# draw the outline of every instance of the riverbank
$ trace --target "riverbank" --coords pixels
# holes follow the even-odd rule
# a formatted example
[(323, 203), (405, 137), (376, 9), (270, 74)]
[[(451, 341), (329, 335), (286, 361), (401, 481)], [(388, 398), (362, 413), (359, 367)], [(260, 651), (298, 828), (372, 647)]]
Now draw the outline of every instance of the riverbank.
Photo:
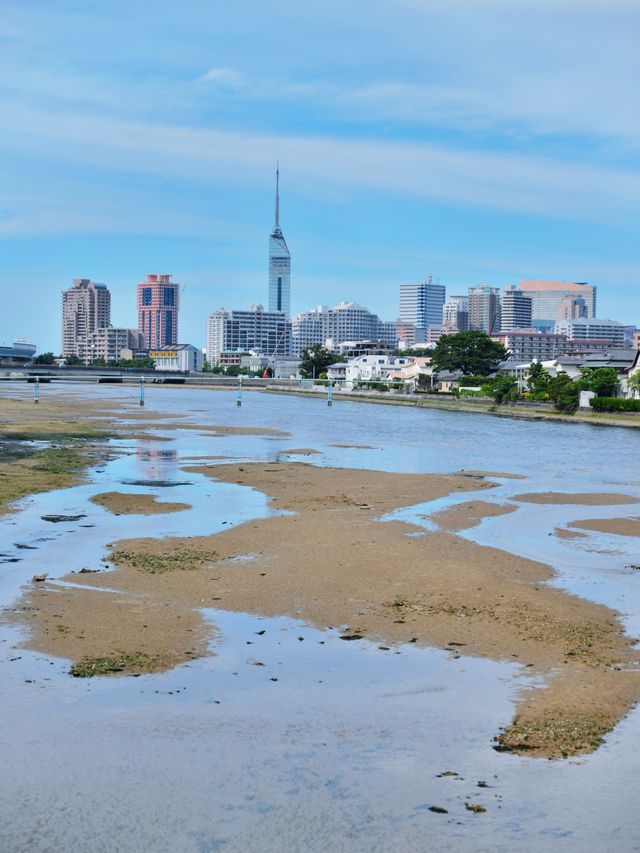
[[(345, 392), (334, 389), (333, 400), (337, 403), (343, 400), (354, 402), (381, 404), (459, 412), (481, 414), (525, 420), (539, 420), (564, 423), (579, 423), (600, 426), (610, 426), (640, 429), (640, 416), (629, 414), (602, 413), (593, 411), (580, 410), (573, 414), (564, 414), (542, 406), (538, 408), (529, 404), (519, 408), (519, 404), (496, 404), (491, 401), (477, 400), (473, 402), (449, 396), (442, 398), (437, 395), (417, 394), (404, 394), (393, 392)], [(267, 393), (321, 398), (327, 395), (325, 391), (286, 388), (272, 386), (262, 389)]]

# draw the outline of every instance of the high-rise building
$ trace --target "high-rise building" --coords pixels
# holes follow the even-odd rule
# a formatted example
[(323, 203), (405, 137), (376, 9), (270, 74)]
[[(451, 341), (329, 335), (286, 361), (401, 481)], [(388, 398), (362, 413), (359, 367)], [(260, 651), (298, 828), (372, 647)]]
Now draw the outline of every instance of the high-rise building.
[(343, 302), (331, 308), (322, 305), (311, 311), (297, 314), (292, 321), (292, 350), (295, 355), (301, 355), (306, 348), (315, 343), (325, 345), (336, 351), (342, 343), (367, 341), (372, 342), (383, 341), (391, 347), (396, 347), (398, 338), (397, 325), (394, 321), (384, 321), (364, 307), (355, 302)]
[(268, 304), (270, 312), (281, 311), (287, 320), (290, 315), (290, 279), (291, 259), (288, 247), (280, 227), (279, 214), (279, 168), (276, 169), (276, 177), (275, 224), (269, 239), (269, 297)]
[(558, 306), (556, 314), (556, 320), (571, 319), (577, 319), (588, 318), (588, 307), (587, 302), (583, 297), (567, 296), (561, 300)]
[(531, 297), (525, 296), (522, 291), (511, 285), (504, 288), (501, 307), (501, 321), (500, 328), (501, 332), (508, 332), (517, 329), (530, 329), (532, 325), (532, 301)]
[(498, 333), (501, 326), (501, 316), (500, 293), (499, 288), (486, 285), (480, 285), (469, 288), (469, 329), (482, 331), (489, 335)]
[(404, 323), (409, 323), (414, 325), (416, 329), (416, 342), (425, 341), (428, 328), (432, 325), (442, 325), (442, 313), (445, 300), (445, 286), (433, 283), (431, 275), (424, 282), (417, 284), (410, 284), (400, 285), (400, 301), (399, 322)]
[(93, 282), (89, 279), (73, 279), (72, 287), (62, 293), (62, 356), (79, 355), (78, 350), (81, 341), (98, 329), (110, 326), (110, 292), (105, 284)]
[(535, 320), (542, 320), (555, 321), (558, 317), (558, 310), (563, 302), (567, 297), (584, 299), (587, 311), (586, 318), (592, 318), (596, 316), (596, 286), (581, 282), (571, 282), (551, 280), (521, 280), (520, 289), (526, 296), (532, 297), (532, 317), (535, 325)]
[(147, 347), (153, 350), (157, 350), (178, 343), (178, 319), (180, 288), (179, 284), (171, 281), (171, 276), (167, 274), (146, 274), (146, 281), (137, 283), (138, 331), (144, 335)]
[(291, 325), (282, 312), (266, 312), (262, 305), (253, 305), (247, 310), (232, 310), (220, 309), (209, 315), (207, 326), (207, 360), (212, 365), (220, 362), (220, 354), (224, 352), (237, 351), (246, 352), (253, 351), (271, 357), (278, 355), (282, 356), (290, 354), (290, 343)]
[(469, 301), (468, 296), (456, 295), (451, 295), (446, 301), (443, 306), (442, 313), (442, 325), (444, 333), (467, 331), (469, 322)]

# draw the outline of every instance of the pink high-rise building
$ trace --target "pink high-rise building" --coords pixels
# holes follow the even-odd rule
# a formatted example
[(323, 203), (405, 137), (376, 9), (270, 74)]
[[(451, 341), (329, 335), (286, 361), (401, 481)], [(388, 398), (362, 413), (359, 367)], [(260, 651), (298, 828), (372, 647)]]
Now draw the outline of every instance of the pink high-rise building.
[(145, 338), (147, 347), (151, 350), (157, 350), (167, 346), (175, 345), (178, 341), (178, 319), (180, 284), (171, 281), (171, 276), (166, 274), (147, 274), (146, 281), (137, 283), (138, 328)]

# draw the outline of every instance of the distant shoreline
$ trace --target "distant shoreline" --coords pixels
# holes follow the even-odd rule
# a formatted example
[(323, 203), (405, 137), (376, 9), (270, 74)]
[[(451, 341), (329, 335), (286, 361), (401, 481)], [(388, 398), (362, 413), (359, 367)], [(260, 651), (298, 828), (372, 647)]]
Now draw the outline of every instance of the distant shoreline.
[[(519, 404), (504, 404), (500, 405), (490, 402), (479, 401), (475, 402), (461, 401), (451, 397), (443, 399), (435, 395), (405, 395), (392, 392), (344, 392), (334, 389), (333, 400), (337, 402), (344, 400), (366, 403), (385, 404), (448, 411), (490, 415), (498, 417), (507, 417), (515, 419), (586, 424), (594, 426), (609, 426), (636, 429), (640, 428), (640, 415), (636, 416), (577, 412), (572, 415), (564, 414), (550, 409), (518, 408)], [(315, 390), (295, 389), (271, 386), (263, 389), (265, 392), (302, 396), (326, 397), (326, 393)]]

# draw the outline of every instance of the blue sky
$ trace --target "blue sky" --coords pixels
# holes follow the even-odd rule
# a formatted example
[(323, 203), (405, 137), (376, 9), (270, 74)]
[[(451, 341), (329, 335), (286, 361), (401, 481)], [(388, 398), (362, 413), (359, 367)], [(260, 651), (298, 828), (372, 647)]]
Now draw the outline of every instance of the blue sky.
[(111, 287), (113, 325), (135, 325), (135, 283), (149, 272), (169, 272), (184, 285), (180, 339), (203, 345), (206, 315), (219, 307), (242, 307), (267, 300), (267, 241), (273, 218), (274, 166), (279, 158), (282, 177), (281, 223), (292, 253), (292, 310), (352, 298), (389, 320), (397, 316), (399, 283), (423, 280), (430, 272), (454, 294), (480, 282), (502, 286), (526, 278), (562, 278), (597, 283), (600, 315), (640, 324), (640, 111), (638, 102), (640, 5), (636, 0), (331, 0), (238, 2), (138, 0), (2, 0), (0, 7), (0, 148), (3, 178), (0, 188), (0, 285), (9, 298), (0, 317), (0, 341), (27, 335), (43, 350), (59, 351), (59, 295), (74, 277), (90, 277)]

